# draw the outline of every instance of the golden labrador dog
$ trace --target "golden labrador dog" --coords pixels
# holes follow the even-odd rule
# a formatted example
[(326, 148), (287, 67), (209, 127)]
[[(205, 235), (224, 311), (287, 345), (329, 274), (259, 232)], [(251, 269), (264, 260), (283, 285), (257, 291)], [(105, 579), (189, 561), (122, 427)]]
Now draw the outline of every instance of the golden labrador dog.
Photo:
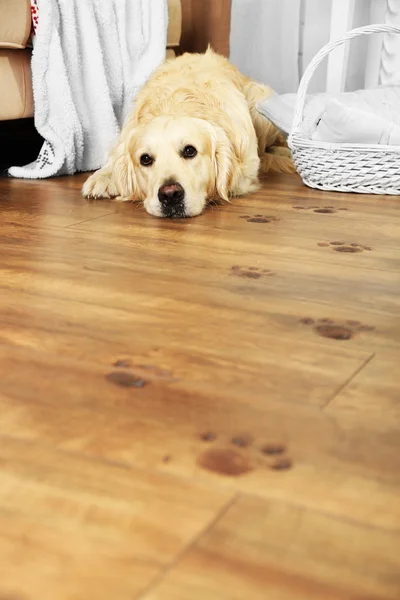
[(293, 164), (280, 132), (256, 110), (256, 103), (272, 94), (272, 90), (251, 80), (240, 73), (228, 60), (209, 49), (205, 54), (189, 54), (167, 61), (156, 70), (137, 96), (133, 109), (105, 166), (90, 176), (83, 187), (83, 195), (90, 198), (113, 198), (143, 201), (145, 209), (152, 215), (160, 217), (192, 217), (201, 213), (209, 201), (245, 195), (257, 189), (259, 171), (269, 170), (294, 172)]

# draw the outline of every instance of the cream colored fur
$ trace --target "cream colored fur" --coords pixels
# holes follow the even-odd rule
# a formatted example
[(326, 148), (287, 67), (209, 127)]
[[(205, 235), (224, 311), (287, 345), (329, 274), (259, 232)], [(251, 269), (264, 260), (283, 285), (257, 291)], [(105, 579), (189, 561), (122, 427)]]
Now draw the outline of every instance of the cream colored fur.
[[(257, 189), (259, 171), (269, 170), (294, 172), (294, 167), (282, 136), (278, 130), (255, 109), (257, 102), (271, 94), (272, 90), (245, 77), (226, 59), (209, 49), (205, 54), (188, 54), (168, 61), (158, 68), (137, 96), (132, 112), (123, 128), (119, 139), (104, 167), (90, 176), (82, 188), (86, 197), (142, 200), (147, 211), (156, 216), (164, 216), (158, 196), (159, 189), (167, 182), (176, 181), (184, 188), (185, 216), (194, 216), (201, 213), (209, 200), (245, 195)], [(195, 147), (197, 155), (189, 160), (182, 157), (182, 148), (188, 145)], [(140, 161), (144, 154), (151, 156), (154, 161), (151, 166), (141, 166)]]

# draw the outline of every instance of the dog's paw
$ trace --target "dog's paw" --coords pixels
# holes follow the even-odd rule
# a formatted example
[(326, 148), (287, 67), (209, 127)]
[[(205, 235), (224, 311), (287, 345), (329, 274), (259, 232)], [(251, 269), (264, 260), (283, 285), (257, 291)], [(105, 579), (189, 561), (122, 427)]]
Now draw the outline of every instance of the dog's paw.
[(112, 174), (108, 171), (100, 169), (89, 177), (83, 186), (82, 191), (83, 196), (90, 198), (114, 198), (119, 195), (118, 191), (112, 179)]
[[(296, 169), (292, 160), (288, 155), (285, 148), (280, 149), (272, 147), (267, 150), (269, 151), (264, 153), (261, 159), (260, 173), (263, 174), (270, 172), (291, 173), (291, 174), (296, 173)], [(284, 150), (283, 154), (280, 150)]]
[(290, 148), (279, 146), (272, 146), (266, 148), (266, 152), (274, 155), (279, 156), (285, 157), (290, 159), (291, 157), (291, 153), (289, 149)]

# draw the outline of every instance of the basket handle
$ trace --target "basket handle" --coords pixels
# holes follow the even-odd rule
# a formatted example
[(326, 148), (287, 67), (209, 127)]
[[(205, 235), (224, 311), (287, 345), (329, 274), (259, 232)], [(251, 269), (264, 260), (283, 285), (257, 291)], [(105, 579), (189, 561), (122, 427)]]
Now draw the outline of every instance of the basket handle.
[(300, 128), (302, 120), (307, 90), (311, 79), (317, 67), (330, 52), (347, 41), (363, 35), (370, 35), (376, 33), (396, 33), (400, 34), (400, 27), (383, 24), (377, 24), (354, 29), (348, 32), (343, 36), (325, 45), (314, 57), (307, 67), (301, 79), (297, 95), (294, 117), (291, 134), (294, 135)]

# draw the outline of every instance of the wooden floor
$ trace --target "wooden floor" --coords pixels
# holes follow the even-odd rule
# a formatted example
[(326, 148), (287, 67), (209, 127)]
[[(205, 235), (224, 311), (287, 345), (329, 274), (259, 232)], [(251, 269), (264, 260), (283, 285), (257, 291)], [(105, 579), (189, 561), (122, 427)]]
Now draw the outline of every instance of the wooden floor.
[(0, 180), (1, 323), (0, 334), (0, 600), (387, 600), (400, 598), (400, 198), (321, 193), (304, 188), (295, 176), (275, 176), (266, 181), (261, 192), (209, 211), (196, 219), (174, 221), (154, 219), (138, 206), (102, 201), (90, 204), (79, 196), (82, 177), (45, 181)]

